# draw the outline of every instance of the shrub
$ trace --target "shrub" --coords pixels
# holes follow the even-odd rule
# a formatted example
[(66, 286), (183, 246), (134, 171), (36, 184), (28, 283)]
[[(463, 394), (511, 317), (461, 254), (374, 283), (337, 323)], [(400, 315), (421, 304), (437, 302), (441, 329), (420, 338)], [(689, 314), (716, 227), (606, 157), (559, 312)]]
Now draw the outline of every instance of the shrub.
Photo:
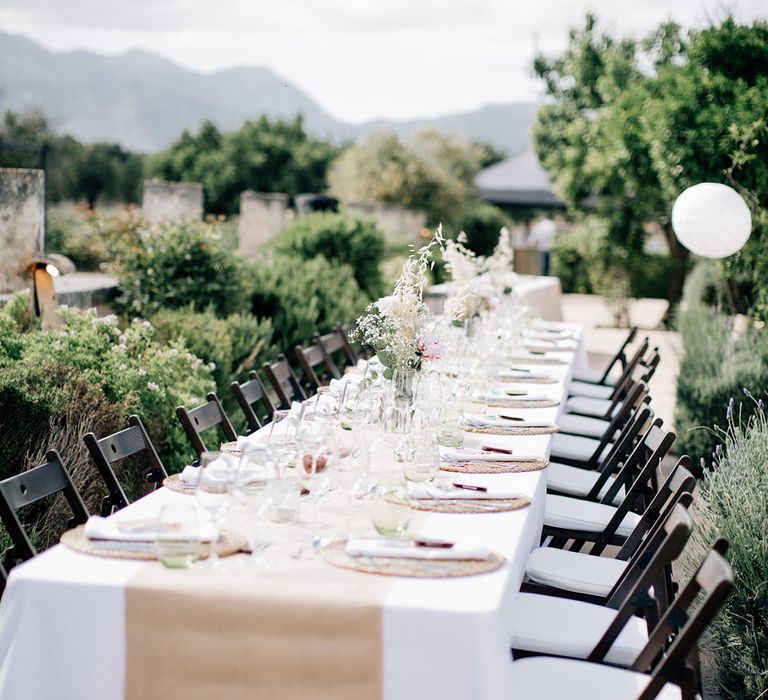
[(715, 260), (700, 260), (687, 276), (683, 291), (682, 302), (685, 307), (700, 303), (716, 307), (723, 307), (726, 302), (725, 282), (720, 265)]
[[(167, 467), (177, 469), (185, 464), (190, 452), (188, 442), (174, 413), (176, 406), (202, 403), (206, 393), (214, 388), (210, 368), (188, 351), (180, 340), (163, 347), (153, 339), (154, 331), (149, 322), (136, 319), (124, 329), (119, 328), (116, 317), (97, 318), (94, 313), (62, 307), (64, 325), (62, 331), (37, 331), (22, 335), (23, 350), (18, 361), (3, 368), (0, 377), (0, 399), (7, 401), (5, 408), (14, 415), (5, 419), (28, 425), (27, 432), (34, 437), (34, 426), (45, 424), (67, 406), (66, 398), (72, 391), (72, 386), (84, 382), (98, 389), (108, 402), (119, 407), (124, 421), (132, 412), (140, 415), (147, 426)], [(17, 466), (30, 445), (15, 435), (14, 462)]]
[(699, 484), (700, 492), (697, 523), (689, 565), (701, 557), (718, 536), (725, 536), (730, 543), (728, 555), (734, 574), (734, 587), (711, 629), (717, 660), (717, 673), (722, 697), (732, 699), (750, 699), (764, 697), (768, 691), (768, 542), (764, 534), (768, 517), (768, 424), (764, 408), (750, 402), (753, 413), (748, 419), (731, 410), (727, 429), (717, 435), (724, 447)]
[(213, 375), (219, 395), (224, 399), (229, 393), (229, 384), (234, 379), (240, 379), (248, 370), (258, 366), (269, 357), (271, 348), (272, 326), (269, 319), (260, 320), (249, 314), (232, 314), (224, 319), (217, 318), (212, 308), (200, 313), (189, 307), (182, 309), (160, 311), (150, 320), (156, 332), (156, 339), (164, 344), (180, 341), (196, 356), (212, 366)]
[(191, 306), (200, 311), (212, 306), (220, 316), (239, 310), (242, 303), (240, 267), (237, 260), (223, 240), (219, 222), (212, 220), (204, 222), (189, 220), (180, 224), (169, 224), (147, 227), (133, 217), (125, 222), (118, 222), (113, 229), (106, 231), (112, 255), (111, 267), (120, 280), (120, 295), (116, 302), (118, 309), (130, 316), (147, 317), (162, 309)]
[(712, 430), (713, 426), (723, 424), (726, 406), (733, 397), (737, 403), (736, 410), (743, 410), (745, 419), (754, 406), (753, 402), (744, 400), (742, 392), (744, 387), (752, 387), (763, 398), (768, 388), (768, 340), (763, 332), (751, 328), (740, 334), (734, 334), (733, 319), (718, 311), (699, 303), (688, 304), (678, 317), (678, 329), (682, 340), (683, 350), (677, 382), (677, 405), (675, 423), (678, 435), (678, 450), (688, 454), (697, 462), (702, 458), (708, 458), (718, 443), (718, 437)]
[(277, 239), (275, 250), (281, 254), (292, 255), (308, 261), (320, 255), (330, 262), (348, 265), (352, 269), (359, 288), (372, 299), (383, 295), (383, 281), (380, 267), (384, 257), (385, 249), (384, 235), (373, 221), (353, 218), (339, 213), (323, 212), (316, 212), (295, 218)]
[(107, 260), (107, 249), (106, 242), (96, 227), (88, 225), (93, 214), (78, 208), (66, 205), (61, 205), (50, 208), (46, 237), (46, 251), (60, 253), (70, 258), (78, 270), (98, 270), (101, 264)]
[(574, 226), (570, 232), (558, 236), (552, 248), (552, 265), (554, 274), (559, 278), (564, 293), (601, 294), (611, 294), (614, 290), (605, 281), (620, 280), (625, 295), (637, 298), (666, 298), (670, 276), (674, 267), (674, 261), (667, 255), (644, 253), (631, 255), (611, 244), (607, 236), (608, 230), (605, 222), (591, 217)]
[(271, 319), (274, 332), (274, 343), (278, 349), (293, 357), (293, 346), (310, 344), (314, 331), (322, 333), (332, 330), (335, 325), (348, 322), (362, 313), (368, 300), (358, 287), (351, 268), (346, 265), (335, 265), (320, 256), (309, 261), (283, 255), (271, 255), (249, 264), (245, 275), (247, 292), (250, 300), (252, 313), (257, 317)]
[(503, 227), (509, 226), (509, 218), (501, 209), (487, 202), (473, 202), (466, 208), (461, 218), (460, 227), (467, 237), (466, 246), (479, 256), (490, 256), (498, 243), (500, 231)]

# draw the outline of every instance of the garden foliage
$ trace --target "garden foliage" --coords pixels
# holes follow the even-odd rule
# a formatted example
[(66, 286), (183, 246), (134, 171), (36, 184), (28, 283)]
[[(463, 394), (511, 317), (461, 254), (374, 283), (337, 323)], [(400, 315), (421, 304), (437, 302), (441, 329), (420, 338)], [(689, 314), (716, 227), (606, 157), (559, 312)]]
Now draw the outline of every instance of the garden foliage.
[(338, 213), (316, 212), (295, 218), (278, 237), (275, 249), (279, 253), (307, 260), (320, 256), (332, 263), (345, 264), (352, 269), (359, 288), (372, 300), (384, 294), (381, 266), (385, 252), (384, 237), (373, 221), (352, 218)]
[[(765, 535), (768, 522), (768, 425), (764, 404), (740, 393), (742, 412), (734, 405), (729, 408), (724, 430), (718, 431), (717, 438), (722, 447), (699, 483), (697, 518), (691, 562), (700, 558), (717, 537), (722, 536), (729, 540), (728, 558), (734, 573), (734, 586), (711, 630), (721, 696), (730, 700), (751, 700), (764, 697), (768, 692), (768, 540)], [(747, 407), (751, 416), (746, 419)]]

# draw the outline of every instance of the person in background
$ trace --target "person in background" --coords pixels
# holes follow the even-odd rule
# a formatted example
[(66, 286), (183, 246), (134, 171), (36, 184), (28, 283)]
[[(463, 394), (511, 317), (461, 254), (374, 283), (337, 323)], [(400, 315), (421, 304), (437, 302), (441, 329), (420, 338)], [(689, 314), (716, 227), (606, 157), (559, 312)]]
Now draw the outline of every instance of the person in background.
[(533, 246), (539, 249), (540, 253), (540, 275), (548, 276), (550, 272), (550, 252), (557, 230), (557, 225), (551, 218), (545, 217), (536, 223), (531, 229), (528, 241), (529, 245)]

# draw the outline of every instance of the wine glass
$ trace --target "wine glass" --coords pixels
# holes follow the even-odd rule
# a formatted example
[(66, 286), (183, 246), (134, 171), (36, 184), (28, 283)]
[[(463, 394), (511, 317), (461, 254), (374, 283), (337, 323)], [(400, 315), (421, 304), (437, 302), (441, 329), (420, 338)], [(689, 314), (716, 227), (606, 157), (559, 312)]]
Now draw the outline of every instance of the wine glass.
[(286, 409), (276, 409), (273, 413), (267, 439), (267, 443), (282, 441), (288, 441), (289, 437), (288, 432), (289, 423), (286, 422), (277, 432), (285, 431), (281, 439), (280, 439), (275, 431), (276, 427), (288, 419), (290, 415), (290, 410)]
[(261, 553), (271, 543), (261, 540), (259, 532), (261, 518), (270, 507), (272, 498), (269, 489), (269, 485), (277, 476), (277, 467), (274, 451), (268, 446), (259, 446), (253, 445), (244, 451), (239, 461), (238, 469), (233, 482), (233, 493), (238, 501), (243, 505), (247, 507), (254, 519), (251, 541), (251, 562), (255, 566), (262, 562)]
[[(230, 504), (230, 491), (236, 472), (237, 467), (233, 458), (229, 455), (216, 452), (203, 452), (200, 456), (199, 476), (196, 487), (196, 498), (198, 503), (207, 513), (212, 523), (219, 528), (223, 521)], [(209, 565), (211, 569), (221, 568), (215, 540), (210, 546)]]
[(316, 415), (303, 421), (297, 436), (296, 474), (303, 487), (309, 491), (312, 507), (310, 551), (309, 558), (314, 557), (314, 551), (322, 544), (319, 534), (318, 511), (318, 502), (320, 497), (330, 484), (329, 474), (335, 457), (333, 446), (333, 432), (331, 423), (323, 417)]

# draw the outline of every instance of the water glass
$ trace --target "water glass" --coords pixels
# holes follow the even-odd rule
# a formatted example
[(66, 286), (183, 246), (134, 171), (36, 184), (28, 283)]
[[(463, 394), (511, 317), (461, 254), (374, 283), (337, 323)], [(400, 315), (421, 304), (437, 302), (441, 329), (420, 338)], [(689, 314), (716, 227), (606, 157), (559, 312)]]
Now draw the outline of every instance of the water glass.
[[(200, 457), (200, 472), (196, 487), (196, 498), (198, 503), (208, 514), (212, 523), (219, 527), (222, 523), (230, 504), (230, 491), (233, 485), (237, 469), (237, 464), (232, 456), (216, 452), (203, 452)], [(210, 548), (209, 563), (211, 568), (219, 568), (219, 558), (214, 546)]]
[(403, 538), (409, 536), (407, 531), (411, 516), (411, 511), (405, 491), (402, 487), (379, 487), (371, 511), (371, 520), (374, 527), (379, 534), (386, 537)]
[(434, 481), (438, 473), (440, 464), (439, 447), (435, 439), (430, 434), (423, 433), (416, 435), (416, 441), (414, 454), (412, 459), (406, 462), (403, 467), (403, 473), (407, 481), (420, 482), (422, 483)]
[(159, 514), (156, 538), (156, 551), (158, 560), (167, 568), (174, 569), (190, 568), (199, 557), (200, 549), (200, 539), (197, 512), (196, 508), (189, 504), (170, 503), (163, 506)]

